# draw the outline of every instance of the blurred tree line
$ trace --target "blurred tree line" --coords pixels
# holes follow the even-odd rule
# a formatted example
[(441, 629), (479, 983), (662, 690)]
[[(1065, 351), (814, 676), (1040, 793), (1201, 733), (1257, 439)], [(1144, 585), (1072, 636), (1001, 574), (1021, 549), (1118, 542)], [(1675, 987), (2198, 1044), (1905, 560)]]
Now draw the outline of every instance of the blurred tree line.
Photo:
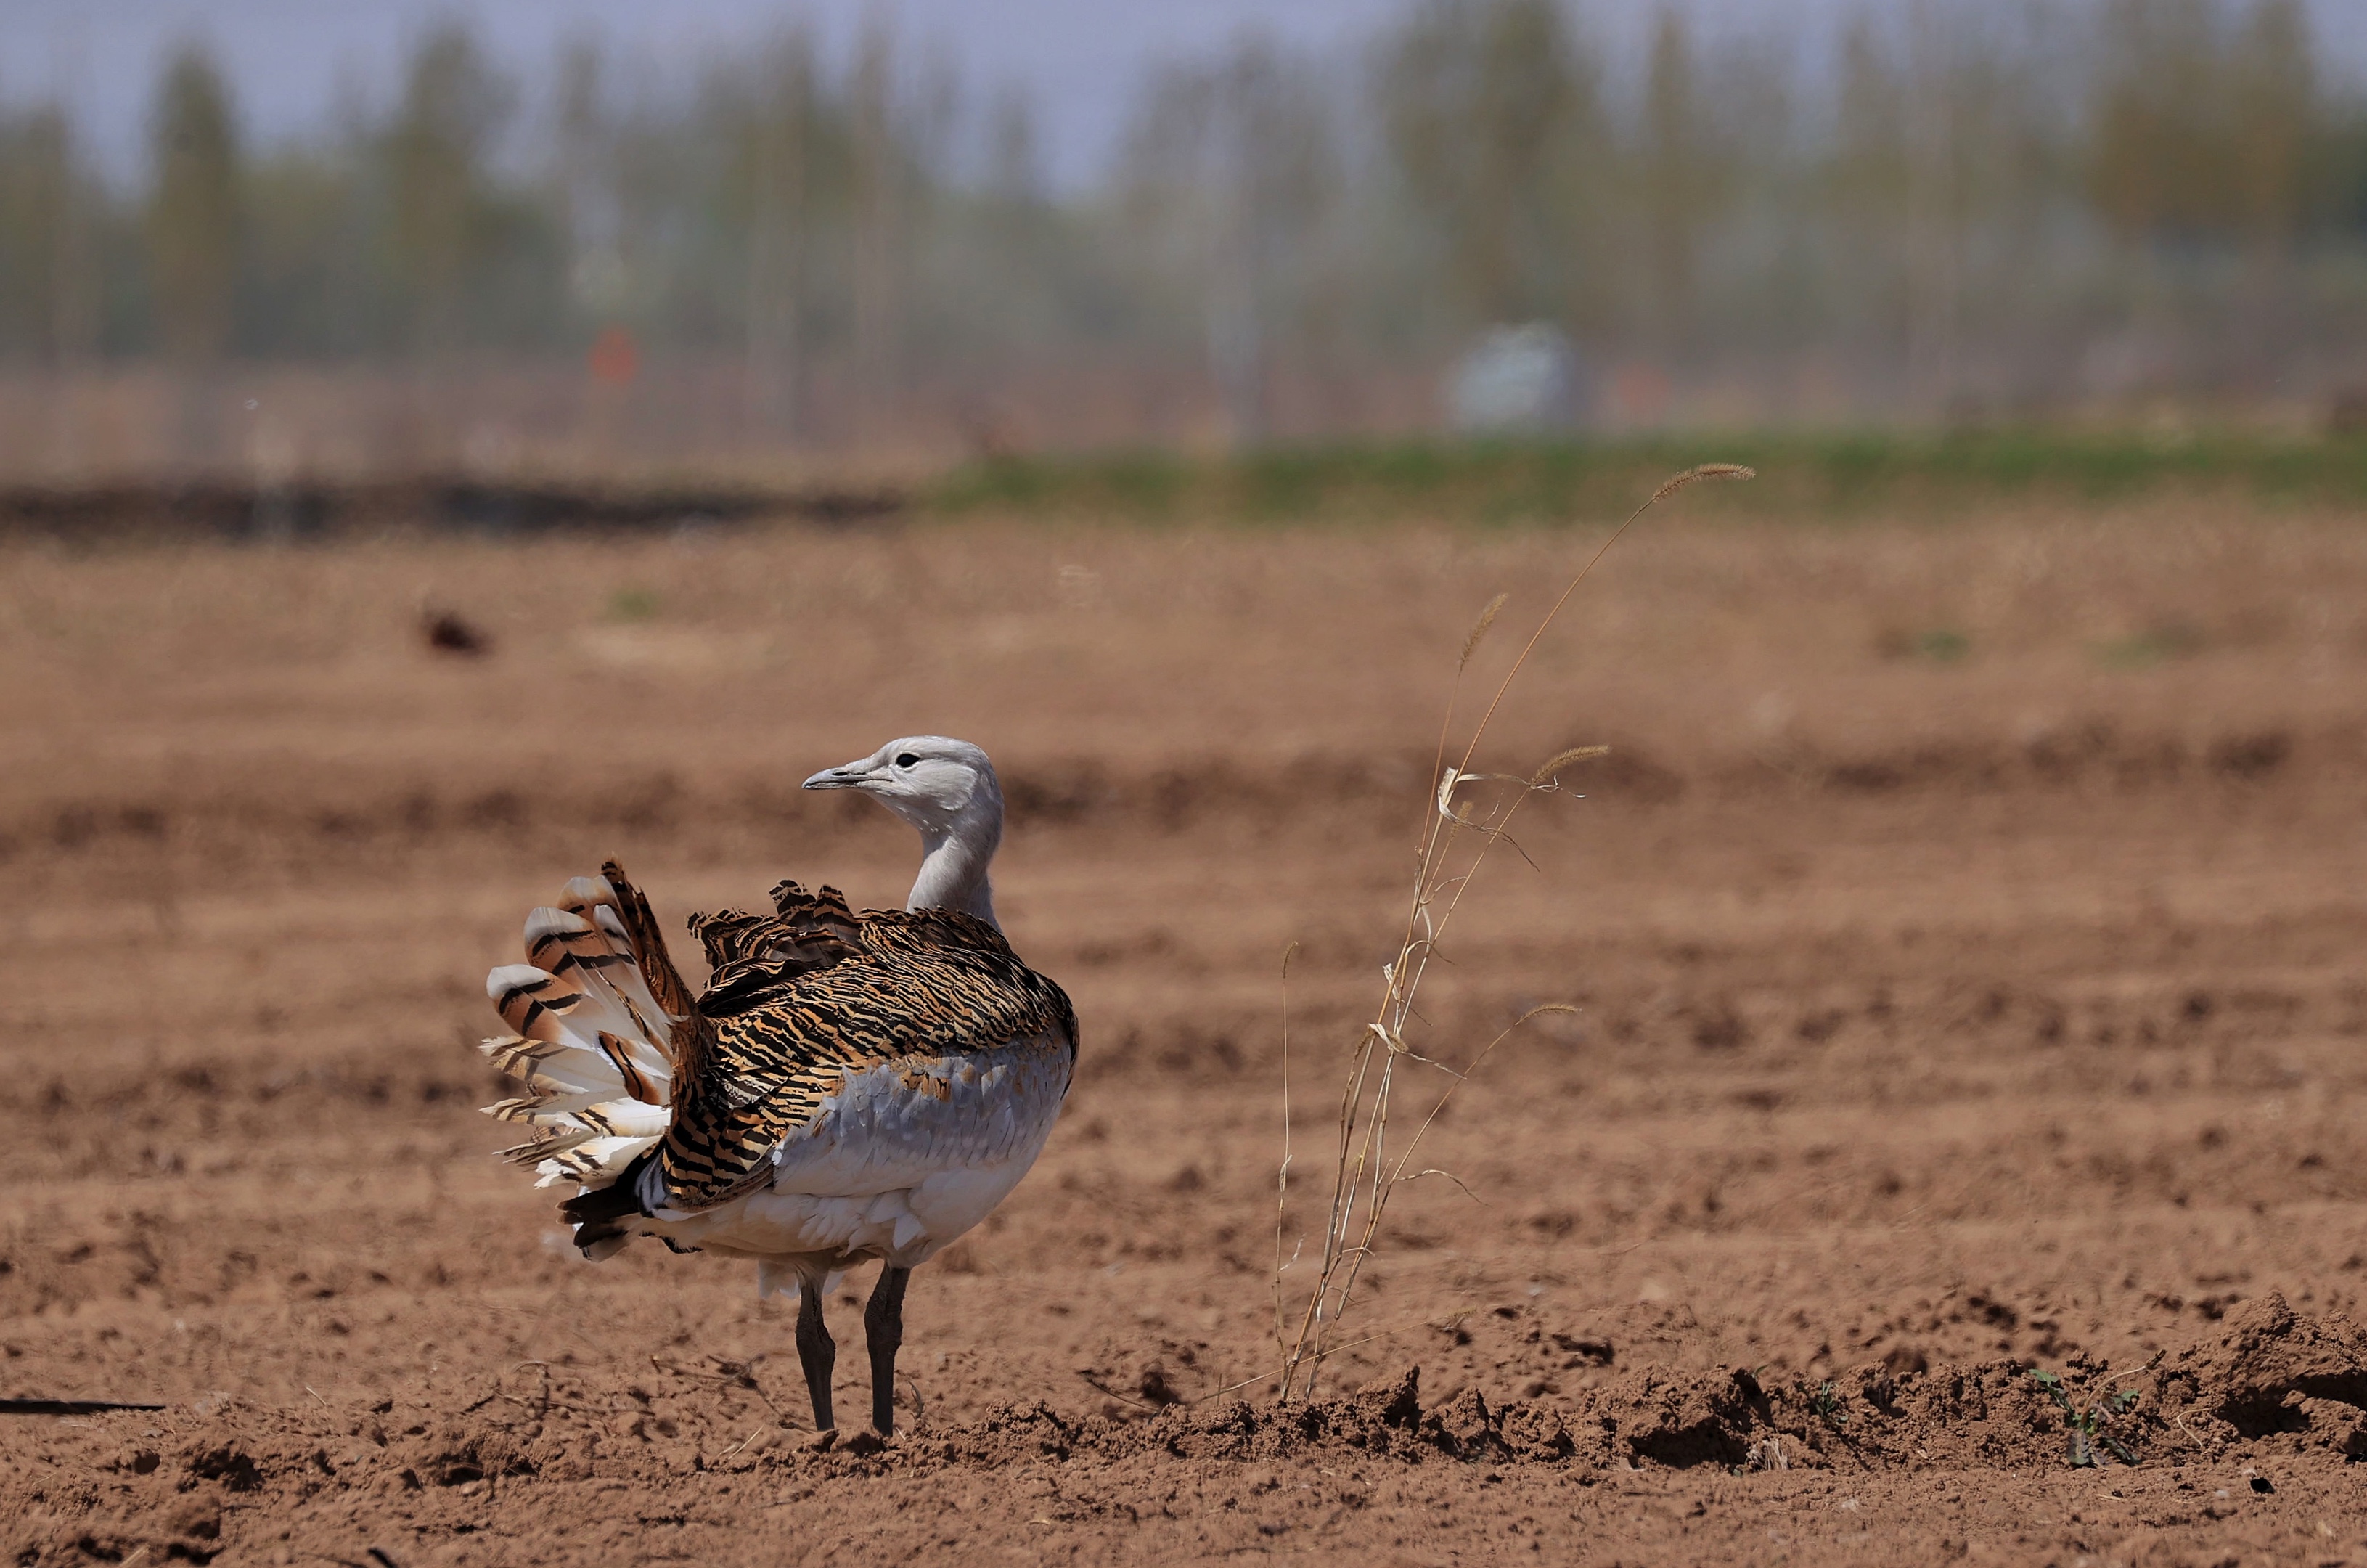
[(1611, 59), (1580, 12), (1548, 0), (1424, 0), (1356, 58), (1312, 60), (1256, 39), (1154, 73), (1104, 181), (1073, 196), (1048, 189), (1025, 98), (967, 105), (961, 84), (875, 31), (833, 63), (794, 29), (660, 89), (591, 45), (570, 51), (539, 112), (458, 26), (422, 40), (391, 101), (294, 145), (251, 145), (226, 82), (199, 48), (182, 51), (155, 85), (142, 179), (128, 190), (97, 176), (56, 105), (0, 112), (0, 358), (26, 365), (159, 357), (199, 374), (228, 360), (436, 363), (580, 357), (603, 332), (629, 331), (640, 353), (729, 360), (756, 423), (791, 431), (818, 373), (889, 403), (917, 383), (986, 384), (1015, 367), (1135, 364), (1205, 379), (1240, 436), (1267, 433), (1274, 376), (1352, 378), (1378, 364), (1435, 366), (1490, 323), (1555, 321), (1603, 366), (1641, 366), (1676, 384), (1826, 376), (1864, 408), (2014, 409), (2115, 391), (2268, 392), (2359, 373), (2367, 349), (2367, 104), (2321, 69), (2300, 0), (2108, 0), (2066, 10), (1922, 0), (1845, 26), (1825, 61), (1771, 47), (1704, 47), (1671, 9), (1637, 61)]

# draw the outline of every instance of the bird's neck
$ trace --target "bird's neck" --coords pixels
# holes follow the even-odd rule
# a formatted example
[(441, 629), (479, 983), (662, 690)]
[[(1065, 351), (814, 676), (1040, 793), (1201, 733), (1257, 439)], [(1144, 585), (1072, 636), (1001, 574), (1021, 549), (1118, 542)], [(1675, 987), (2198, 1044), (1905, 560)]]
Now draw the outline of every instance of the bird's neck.
[(946, 908), (971, 915), (999, 927), (993, 910), (988, 869), (1000, 838), (1000, 822), (981, 817), (963, 821), (950, 830), (923, 830), (923, 860), (907, 903), (907, 909)]

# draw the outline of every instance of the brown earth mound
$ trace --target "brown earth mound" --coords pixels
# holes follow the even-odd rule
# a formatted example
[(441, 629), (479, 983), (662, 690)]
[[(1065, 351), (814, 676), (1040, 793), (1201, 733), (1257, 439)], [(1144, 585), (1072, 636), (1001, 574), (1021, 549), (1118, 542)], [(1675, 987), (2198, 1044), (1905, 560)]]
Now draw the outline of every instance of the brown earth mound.
[[(58, 1431), (1, 1487), (19, 1522), (8, 1543), (18, 1564), (124, 1562), (144, 1550), (158, 1559), (206, 1562), (224, 1550), (224, 1518), (238, 1513), (309, 1521), (290, 1540), (330, 1556), (367, 1519), (379, 1535), (473, 1531), (479, 1499), (497, 1495), (516, 1517), (565, 1517), (580, 1512), (587, 1486), (663, 1499), (712, 1477), (746, 1476), (789, 1498), (818, 1485), (905, 1479), (937, 1487), (949, 1471), (1036, 1478), (1103, 1517), (1127, 1506), (1109, 1478), (1164, 1470), (1192, 1475), (1442, 1471), (1433, 1488), (1476, 1472), (1490, 1486), (1521, 1471), (1534, 1486), (1589, 1488), (1659, 1471), (1839, 1471), (1863, 1479), (1939, 1468), (2054, 1475), (2068, 1468), (2172, 1471), (2204, 1463), (2283, 1471), (2315, 1450), (2350, 1460), (2367, 1453), (2367, 1339), (2343, 1318), (2302, 1316), (2272, 1292), (2178, 1356), (2122, 1374), (2080, 1360), (2056, 1378), (2013, 1359), (1932, 1367), (1868, 1366), (1849, 1380), (1770, 1388), (1748, 1369), (1713, 1375), (1623, 1374), (1569, 1402), (1490, 1401), (1476, 1388), (1425, 1408), (1417, 1368), (1359, 1394), (1290, 1405), (1230, 1400), (1109, 1416), (1064, 1416), (1040, 1401), (947, 1427), (922, 1421), (886, 1444), (871, 1434), (813, 1433), (794, 1417), (725, 1420), (661, 1403), (647, 1388), (538, 1367), (388, 1397), (347, 1416), (327, 1407), (272, 1410), (222, 1398), (164, 1416), (127, 1413)], [(695, 1369), (652, 1361), (658, 1370), (769, 1399), (752, 1368), (729, 1363)]]

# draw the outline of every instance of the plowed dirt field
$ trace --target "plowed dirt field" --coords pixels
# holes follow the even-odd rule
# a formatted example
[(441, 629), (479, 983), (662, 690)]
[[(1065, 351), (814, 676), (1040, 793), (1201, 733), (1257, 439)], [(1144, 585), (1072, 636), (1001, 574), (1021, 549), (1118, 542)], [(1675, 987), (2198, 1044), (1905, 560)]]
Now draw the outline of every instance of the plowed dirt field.
[[(1316, 1403), (1273, 1403), (1281, 953), (1289, 943), (1299, 1161), (1284, 1254), (1309, 1229), (1339, 1072), (1394, 945), (1456, 648), (1492, 593), (1513, 594), (1472, 676), (1490, 683), (1593, 534), (764, 528), (657, 539), (6, 551), (0, 562), (0, 1037), (15, 1133), (0, 1152), (0, 1396), (155, 1403), (162, 1410), (0, 1415), (0, 1549), (20, 1564), (1170, 1562), (1269, 1555), (1378, 1562), (2367, 1562), (2367, 539), (2355, 521), (2191, 504), (2127, 512), (1797, 528), (1665, 519), (1625, 543), (1542, 648), (1480, 761), (1523, 771), (1566, 744), (1615, 748), (1486, 869), (1424, 1002), (1429, 1048), (1454, 1060), (1535, 1003), (1577, 1004), (1506, 1042), (1434, 1129), (1423, 1161), (1455, 1175), (1404, 1189)], [(902, 1431), (885, 1448), (809, 1433), (786, 1309), (755, 1301), (748, 1266), (640, 1246), (586, 1265), (477, 1107), (504, 1092), (472, 1045), (499, 1028), (481, 989), (530, 907), (613, 855), (651, 892), (669, 927), (794, 876), (900, 903), (916, 846), (873, 805), (795, 786), (900, 733), (939, 731), (985, 744), (1014, 802), (997, 897), (1016, 948), (1073, 994), (1085, 1040), (1071, 1102), (1037, 1169), (987, 1226), (916, 1275), (906, 1312)], [(837, 1301), (841, 1409), (862, 1409), (858, 1275)], [(477, 653), (432, 647), (422, 616), (448, 609), (481, 634)]]

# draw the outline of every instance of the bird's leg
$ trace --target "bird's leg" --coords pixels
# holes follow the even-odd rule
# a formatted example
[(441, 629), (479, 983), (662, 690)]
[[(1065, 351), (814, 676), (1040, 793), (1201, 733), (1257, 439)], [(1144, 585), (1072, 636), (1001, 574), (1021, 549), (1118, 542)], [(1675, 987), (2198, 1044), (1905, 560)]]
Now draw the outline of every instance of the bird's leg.
[(866, 1344), (872, 1370), (874, 1426), (883, 1436), (893, 1433), (894, 1362), (901, 1341), (901, 1306), (911, 1269), (885, 1264), (865, 1312)]
[(832, 1392), (835, 1348), (823, 1317), (823, 1278), (818, 1277), (801, 1282), (796, 1335), (797, 1346), (811, 1400), (817, 1430), (832, 1429)]

